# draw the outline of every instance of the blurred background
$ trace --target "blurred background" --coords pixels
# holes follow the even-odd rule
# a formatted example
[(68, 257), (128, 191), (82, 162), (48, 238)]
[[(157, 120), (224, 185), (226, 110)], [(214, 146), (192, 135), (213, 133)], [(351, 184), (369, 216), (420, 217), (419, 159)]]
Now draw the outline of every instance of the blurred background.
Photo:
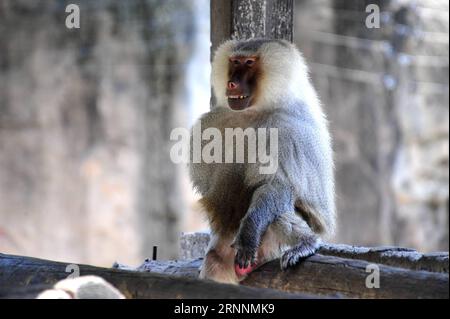
[[(0, 0), (0, 252), (82, 263), (110, 266), (115, 260), (135, 266), (151, 254), (153, 246), (158, 245), (159, 259), (177, 258), (179, 233), (208, 229), (199, 210), (184, 166), (172, 164), (169, 155), (171, 130), (176, 127), (189, 127), (198, 116), (209, 109), (210, 82), (209, 0)], [(449, 3), (445, 0), (295, 0), (295, 40), (310, 65), (311, 75), (329, 117), (336, 159), (337, 197), (339, 229), (334, 242), (362, 245), (395, 245), (411, 247), (425, 252), (449, 249)], [(379, 5), (381, 12), (381, 29), (367, 29), (365, 7), (371, 3)], [(66, 5), (76, 3), (81, 9), (81, 28), (66, 29)]]

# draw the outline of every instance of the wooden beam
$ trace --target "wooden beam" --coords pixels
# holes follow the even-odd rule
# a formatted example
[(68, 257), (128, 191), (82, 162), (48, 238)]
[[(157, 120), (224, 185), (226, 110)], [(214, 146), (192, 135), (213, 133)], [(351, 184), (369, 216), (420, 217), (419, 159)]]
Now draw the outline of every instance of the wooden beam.
[(212, 47), (211, 48), (211, 56), (220, 44), (227, 40), (231, 38), (232, 31), (232, 18), (231, 9), (233, 0), (228, 1), (218, 0), (210, 0), (210, 25), (211, 29), (210, 34)]
[(260, 37), (267, 38), (293, 40), (293, 24), (294, 0), (231, 0), (227, 1), (219, 0), (211, 0), (210, 5), (212, 53), (223, 42), (228, 39), (246, 39)]

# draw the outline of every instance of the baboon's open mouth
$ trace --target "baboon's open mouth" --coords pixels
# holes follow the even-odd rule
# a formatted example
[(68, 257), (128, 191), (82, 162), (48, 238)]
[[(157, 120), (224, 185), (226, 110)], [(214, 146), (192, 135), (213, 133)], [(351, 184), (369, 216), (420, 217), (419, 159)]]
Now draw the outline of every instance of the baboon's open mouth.
[(250, 96), (244, 95), (229, 95), (228, 98), (228, 102), (231, 109), (236, 110), (242, 110), (250, 106)]

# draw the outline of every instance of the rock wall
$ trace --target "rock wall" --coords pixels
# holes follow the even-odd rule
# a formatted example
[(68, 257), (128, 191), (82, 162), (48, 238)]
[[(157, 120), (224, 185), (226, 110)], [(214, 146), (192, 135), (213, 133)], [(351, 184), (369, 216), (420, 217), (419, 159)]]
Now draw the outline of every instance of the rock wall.
[[(110, 266), (117, 258), (135, 265), (151, 254), (153, 245), (159, 245), (159, 258), (173, 258), (177, 255), (180, 218), (184, 208), (179, 182), (179, 169), (169, 159), (169, 133), (173, 127), (186, 126), (185, 105), (185, 70), (192, 51), (193, 17), (192, 1), (154, 1), (150, 0), (110, 1), (2, 0), (0, 7), (0, 252), (11, 253)], [(81, 12), (81, 29), (67, 29), (65, 7), (70, 3), (79, 4)]]
[[(422, 251), (448, 250), (449, 178), (449, 61), (448, 57), (449, 5), (447, 1), (362, 1), (354, 0), (320, 1), (298, 0), (296, 4), (296, 33), (295, 40), (304, 53), (311, 66), (311, 75), (322, 98), (329, 117), (336, 157), (337, 199), (339, 218), (339, 231), (335, 241), (363, 245), (391, 244), (414, 247)], [(381, 24), (379, 29), (368, 29), (365, 22), (368, 14), (365, 10), (368, 4), (377, 4), (380, 9)]]

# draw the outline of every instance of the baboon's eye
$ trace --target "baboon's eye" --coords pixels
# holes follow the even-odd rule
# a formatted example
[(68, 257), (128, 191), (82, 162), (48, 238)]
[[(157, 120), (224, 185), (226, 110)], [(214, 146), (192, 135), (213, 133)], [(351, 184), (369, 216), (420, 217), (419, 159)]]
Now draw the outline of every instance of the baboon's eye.
[(240, 60), (235, 58), (230, 58), (230, 62), (235, 65), (240, 65)]
[(251, 58), (252, 59), (246, 59), (246, 62), (245, 62), (247, 66), (253, 66), (255, 62), (255, 59)]

